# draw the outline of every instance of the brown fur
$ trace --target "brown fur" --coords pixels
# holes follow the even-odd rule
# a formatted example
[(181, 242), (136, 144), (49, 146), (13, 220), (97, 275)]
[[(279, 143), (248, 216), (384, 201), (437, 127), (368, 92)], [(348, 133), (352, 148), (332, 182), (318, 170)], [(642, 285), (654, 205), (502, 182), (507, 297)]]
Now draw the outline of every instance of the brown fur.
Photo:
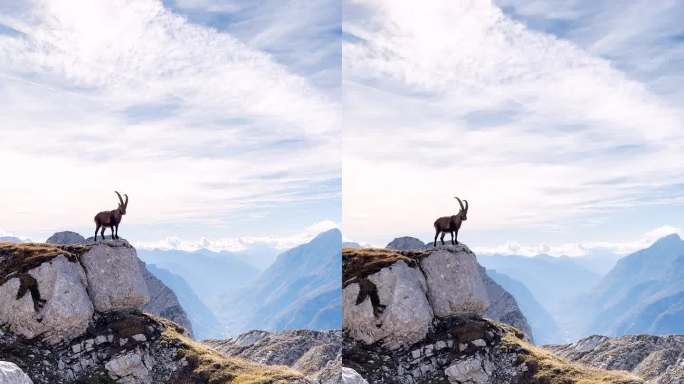
[(434, 227), (436, 232), (433, 245), (436, 247), (437, 238), (441, 232), (441, 236), (440, 239), (443, 246), (444, 244), (444, 237), (446, 233), (450, 233), (452, 244), (459, 244), (457, 239), (459, 230), (463, 221), (467, 221), (468, 203), (465, 199), (465, 207), (458, 197), (453, 197), (459, 201), (461, 209), (457, 215), (441, 217), (434, 222)]
[(119, 199), (119, 206), (116, 210), (99, 212), (94, 218), (96, 226), (95, 233), (95, 241), (97, 241), (98, 233), (101, 227), (101, 234), (103, 241), (105, 237), (104, 233), (106, 228), (111, 228), (112, 234), (112, 239), (119, 239), (118, 232), (118, 228), (124, 214), (125, 216), (128, 202), (128, 197), (125, 193), (125, 203), (124, 201), (119, 193), (115, 191)]

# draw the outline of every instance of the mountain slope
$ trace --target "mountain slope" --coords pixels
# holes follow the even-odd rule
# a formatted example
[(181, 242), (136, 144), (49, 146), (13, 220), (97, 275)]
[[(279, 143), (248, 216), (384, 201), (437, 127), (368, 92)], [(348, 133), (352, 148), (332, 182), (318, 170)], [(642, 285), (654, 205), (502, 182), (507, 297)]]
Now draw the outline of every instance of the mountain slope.
[(259, 275), (259, 270), (235, 255), (215, 253), (205, 250), (190, 252), (175, 250), (139, 250), (139, 257), (148, 264), (152, 264), (181, 276), (204, 303), (210, 307), (217, 305), (217, 300), (227, 292), (234, 292), (252, 282)]
[(250, 329), (257, 328), (271, 330), (281, 330), (293, 328), (302, 328), (322, 330), (327, 329), (339, 329), (341, 320), (340, 278), (341, 272), (341, 234), (339, 230), (333, 229), (319, 235), (308, 243), (301, 245), (279, 255), (274, 264), (266, 270), (247, 288), (240, 291), (237, 295), (227, 296), (224, 300), (223, 318), (230, 321), (229, 327), (232, 332), (245, 331), (248, 324)]
[(514, 297), (531, 328), (536, 343), (541, 345), (545, 344), (558, 343), (563, 339), (561, 332), (552, 316), (548, 312), (535, 298), (528, 288), (522, 283), (504, 274), (491, 270), (487, 270), (486, 274)]
[(624, 257), (615, 266), (600, 282), (586, 298), (588, 304), (584, 307), (578, 307), (579, 312), (595, 314), (585, 326), (585, 334), (597, 333), (616, 336), (632, 333), (650, 333), (660, 335), (684, 331), (679, 320), (684, 311), (684, 241), (674, 234), (659, 239), (649, 247)]
[(192, 327), (194, 337), (198, 340), (222, 336), (223, 330), (214, 314), (197, 296), (183, 278), (153, 264), (148, 264), (147, 268), (150, 273), (160, 280), (175, 293), (181, 306), (185, 311)]
[(599, 276), (578, 264), (569, 257), (553, 257), (546, 255), (540, 255), (533, 257), (510, 255), (485, 255), (479, 257), (479, 261), (484, 267), (506, 275), (525, 284), (534, 294), (536, 299), (554, 316), (561, 315), (567, 310), (567, 302), (577, 296), (590, 290), (599, 280)]
[(463, 383), (474, 384), (637, 384), (643, 382), (630, 374), (606, 371), (571, 363), (527, 342), (520, 331), (504, 323), (481, 317), (492, 300), (488, 296), (474, 254), (463, 245), (416, 251), (397, 251), (370, 249), (344, 249), (343, 254), (344, 297), (343, 366), (350, 368), (370, 383), (403, 384)]
[(150, 301), (142, 308), (144, 312), (159, 316), (171, 320), (185, 329), (188, 335), (192, 337), (194, 333), (192, 325), (184, 309), (179, 301), (177, 296), (172, 289), (154, 275), (146, 264), (138, 259), (141, 269), (150, 297)]
[(684, 382), (684, 336), (680, 335), (660, 337), (644, 335), (633, 335), (616, 338), (611, 338), (603, 336), (592, 336), (567, 345), (552, 346), (548, 348), (561, 357), (597, 368), (628, 371), (644, 379), (646, 383), (657, 384), (679, 384)]

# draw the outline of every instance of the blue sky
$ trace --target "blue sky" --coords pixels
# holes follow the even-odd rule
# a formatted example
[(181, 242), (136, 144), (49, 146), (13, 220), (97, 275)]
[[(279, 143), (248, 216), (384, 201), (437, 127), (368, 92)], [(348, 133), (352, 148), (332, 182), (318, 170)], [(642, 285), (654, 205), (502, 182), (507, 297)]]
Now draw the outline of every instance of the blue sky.
[(0, 233), (41, 240), (55, 231), (69, 229), (90, 235), (93, 215), (101, 210), (116, 208), (115, 189), (130, 194), (129, 211), (121, 226), (121, 235), (141, 245), (195, 246), (200, 243), (218, 249), (235, 249), (254, 243), (267, 243), (282, 248), (307, 240), (317, 232), (339, 224), (341, 212), (340, 113), (340, 6), (330, 2), (311, 5), (306, 2), (269, 1), (256, 6), (249, 1), (135, 0), (34, 0), (0, 3), (0, 114), (2, 118), (0, 153), (5, 178)]
[(684, 100), (684, 5), (676, 1), (638, 1), (626, 2), (594, 1), (544, 2), (528, 0), (472, 1), (431, 0), (419, 3), (359, 0), (343, 2), (343, 72), (344, 148), (343, 159), (344, 233), (351, 239), (383, 245), (397, 235), (415, 235), (425, 239), (431, 238), (434, 218), (459, 210), (454, 194), (471, 201), (469, 220), (462, 227), (461, 239), (479, 251), (581, 255), (600, 245), (622, 253), (635, 249), (668, 232), (681, 232), (684, 225), (683, 192), (684, 128), (681, 105)]

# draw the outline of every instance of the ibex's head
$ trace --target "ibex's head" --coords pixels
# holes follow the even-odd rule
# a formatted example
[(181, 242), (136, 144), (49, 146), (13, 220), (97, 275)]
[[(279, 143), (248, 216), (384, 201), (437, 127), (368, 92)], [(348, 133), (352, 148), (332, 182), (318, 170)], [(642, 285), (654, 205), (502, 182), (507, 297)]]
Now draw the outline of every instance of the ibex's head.
[(125, 198), (125, 201), (124, 201), (119, 193), (120, 192), (115, 191), (119, 199), (119, 204), (118, 211), (123, 215), (125, 215), (128, 202), (128, 198), (127, 194), (124, 194)]
[(465, 207), (463, 203), (459, 198), (455, 196), (454, 198), (457, 199), (461, 208), (459, 215), (460, 216), (462, 221), (466, 221), (467, 220), (468, 204), (467, 200), (464, 200), (465, 204)]

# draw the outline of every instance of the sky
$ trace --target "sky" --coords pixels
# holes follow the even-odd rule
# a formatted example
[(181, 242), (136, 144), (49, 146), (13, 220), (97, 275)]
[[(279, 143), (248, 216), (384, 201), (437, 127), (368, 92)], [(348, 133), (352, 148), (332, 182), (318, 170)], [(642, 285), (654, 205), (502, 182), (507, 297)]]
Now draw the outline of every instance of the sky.
[(131, 197), (119, 234), (137, 244), (189, 247), (200, 244), (216, 249), (232, 249), (262, 241), (281, 248), (305, 241), (319, 232), (339, 225), (341, 218), (340, 5), (331, 8), (332, 2), (267, 1), (255, 5), (248, 1), (152, 0), (29, 0), (0, 3), (0, 160), (3, 170), (0, 234), (42, 240), (58, 230), (73, 230), (92, 237), (95, 213), (117, 208), (115, 189)]
[(619, 253), (633, 252), (659, 236), (684, 229), (684, 128), (681, 104), (684, 100), (684, 3), (677, 1), (592, 1), (542, 2), (530, 0), (430, 0), (419, 2), (344, 0), (343, 7), (343, 230), (348, 239), (382, 246), (396, 236), (411, 235), (427, 240), (434, 236), (432, 224), (437, 217), (458, 213), (456, 195), (471, 202), (467, 220), (462, 226), (459, 239), (475, 249), (488, 252), (569, 254), (579, 256), (600, 245)]

